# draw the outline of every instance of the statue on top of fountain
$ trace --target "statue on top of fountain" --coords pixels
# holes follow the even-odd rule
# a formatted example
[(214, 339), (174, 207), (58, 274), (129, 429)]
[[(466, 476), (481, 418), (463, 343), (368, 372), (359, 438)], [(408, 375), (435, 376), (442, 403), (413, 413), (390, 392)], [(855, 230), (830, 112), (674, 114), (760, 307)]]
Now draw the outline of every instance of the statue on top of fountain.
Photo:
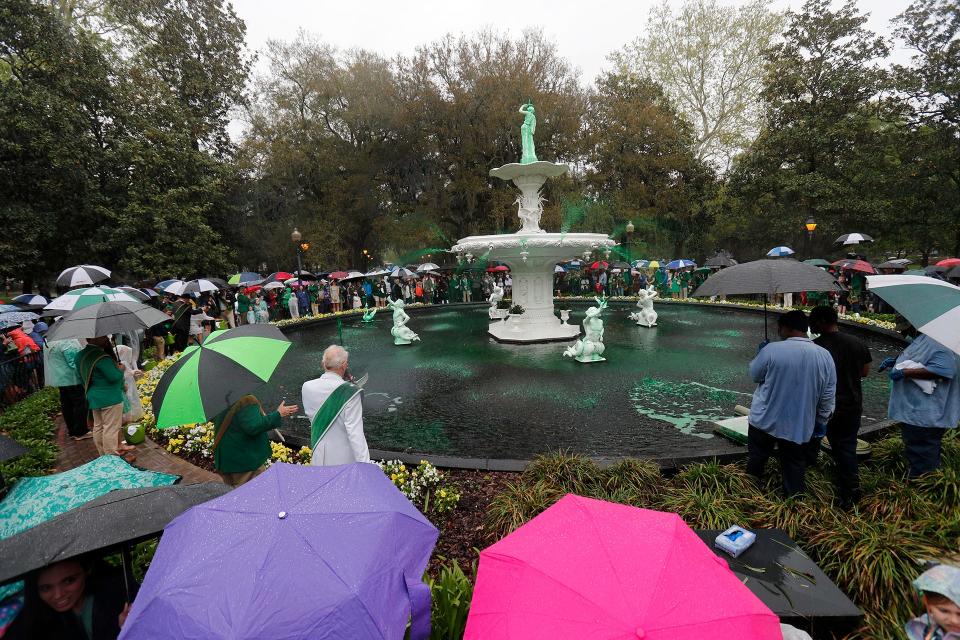
[(640, 310), (629, 315), (630, 319), (635, 321), (638, 326), (642, 326), (651, 327), (656, 326), (658, 315), (654, 308), (653, 301), (658, 295), (656, 290), (652, 285), (646, 289), (640, 289), (638, 292), (638, 299), (637, 306)]
[(520, 107), (519, 112), (524, 114), (524, 120), (521, 126), (521, 135), (522, 151), (521, 164), (528, 164), (538, 162), (535, 151), (534, 136), (536, 129), (536, 123), (535, 108), (531, 101), (529, 101)]
[(582, 324), (585, 336), (563, 352), (564, 357), (572, 357), (579, 362), (585, 363), (605, 361), (602, 355), (605, 349), (603, 342), (603, 323), (599, 316), (607, 306), (607, 300), (603, 298), (595, 298), (597, 306), (588, 308), (585, 319)]
[(401, 298), (396, 300), (388, 300), (387, 304), (393, 309), (393, 321), (394, 325), (391, 330), (391, 334), (394, 338), (394, 345), (402, 345), (411, 344), (412, 341), (420, 341), (419, 336), (405, 325), (411, 319), (404, 310), (405, 303)]

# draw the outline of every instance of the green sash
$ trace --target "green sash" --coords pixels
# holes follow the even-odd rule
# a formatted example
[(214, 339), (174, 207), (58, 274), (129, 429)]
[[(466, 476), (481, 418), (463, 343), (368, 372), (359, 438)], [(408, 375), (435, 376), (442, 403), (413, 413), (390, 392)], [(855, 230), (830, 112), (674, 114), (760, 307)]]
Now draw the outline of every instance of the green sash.
[(349, 382), (344, 382), (331, 393), (317, 412), (312, 422), (311, 429), (311, 448), (315, 448), (320, 440), (325, 434), (334, 420), (339, 416), (345, 404), (363, 390)]

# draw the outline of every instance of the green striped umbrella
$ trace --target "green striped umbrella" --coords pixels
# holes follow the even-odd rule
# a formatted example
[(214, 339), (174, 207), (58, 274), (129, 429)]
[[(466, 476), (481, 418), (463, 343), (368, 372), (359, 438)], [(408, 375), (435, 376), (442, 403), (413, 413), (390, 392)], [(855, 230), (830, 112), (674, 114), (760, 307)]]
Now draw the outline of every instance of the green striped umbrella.
[(162, 428), (208, 421), (243, 396), (250, 393), (268, 381), (290, 345), (289, 340), (273, 325), (245, 325), (234, 329), (214, 331), (200, 346), (192, 346), (186, 349), (179, 360), (166, 371), (158, 383), (152, 398), (152, 405), (158, 428)]
[(911, 275), (882, 275), (867, 277), (868, 286), (871, 291), (892, 306), (918, 330), (959, 354), (960, 348), (960, 287), (932, 277)]
[(108, 301), (123, 302), (138, 302), (138, 300), (120, 289), (100, 286), (71, 290), (56, 298), (44, 307), (44, 310), (65, 312)]
[(241, 272), (231, 276), (227, 281), (229, 285), (233, 285), (235, 286), (250, 283), (258, 282), (263, 279), (259, 274), (251, 272)]

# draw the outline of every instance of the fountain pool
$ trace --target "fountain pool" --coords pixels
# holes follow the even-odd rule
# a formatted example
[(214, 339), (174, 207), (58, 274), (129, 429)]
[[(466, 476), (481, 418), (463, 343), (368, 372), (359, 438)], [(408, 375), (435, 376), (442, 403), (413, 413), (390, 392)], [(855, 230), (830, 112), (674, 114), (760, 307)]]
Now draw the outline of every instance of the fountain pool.
[[(369, 373), (364, 400), (365, 431), (370, 448), (461, 457), (524, 459), (561, 448), (597, 457), (639, 456), (684, 458), (741, 452), (745, 449), (712, 434), (709, 420), (731, 417), (734, 404), (748, 405), (754, 385), (747, 376), (747, 366), (763, 333), (763, 316), (743, 311), (697, 305), (658, 304), (659, 324), (655, 328), (638, 327), (629, 319), (630, 303), (613, 303), (604, 314), (607, 362), (584, 366), (561, 355), (566, 343), (518, 344), (500, 343), (488, 335), (487, 305), (453, 305), (411, 311), (410, 327), (423, 341), (399, 348), (392, 345), (390, 314), (378, 314), (372, 323), (363, 323), (359, 315), (343, 320), (342, 335), (354, 375)], [(303, 381), (320, 375), (322, 350), (339, 339), (335, 322), (286, 331), (293, 344), (263, 397), (268, 402), (300, 402), (299, 389)], [(888, 389), (886, 375), (865, 378), (865, 426), (885, 418)], [(864, 335), (876, 362), (899, 352), (899, 344), (881, 335)], [(310, 433), (305, 416), (285, 420), (284, 431), (305, 437)], [(556, 308), (571, 308), (570, 325), (582, 322), (587, 304), (557, 302)]]

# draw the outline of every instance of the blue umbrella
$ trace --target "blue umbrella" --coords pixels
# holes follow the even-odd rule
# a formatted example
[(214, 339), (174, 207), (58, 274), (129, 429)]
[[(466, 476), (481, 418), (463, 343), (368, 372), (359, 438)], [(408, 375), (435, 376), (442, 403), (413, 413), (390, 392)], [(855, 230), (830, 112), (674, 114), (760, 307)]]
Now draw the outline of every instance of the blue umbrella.
[(159, 291), (163, 291), (169, 286), (174, 283), (179, 282), (179, 279), (167, 279), (169, 280), (164, 280), (157, 283), (154, 288)]
[(49, 303), (48, 299), (42, 296), (33, 294), (21, 294), (12, 299), (12, 302), (23, 305), (39, 307), (42, 307)]
[(650, 265), (648, 260), (637, 260), (633, 262), (633, 267), (639, 269), (646, 268)]
[(687, 268), (688, 267), (697, 267), (696, 263), (693, 261), (682, 259), (677, 259), (670, 262), (666, 265), (666, 268), (671, 270)]
[(362, 639), (402, 638), (411, 617), (411, 640), (423, 640), (429, 636), (430, 590), (421, 580), (438, 534), (437, 529), (408, 501), (376, 465), (363, 463), (326, 467), (276, 464), (257, 478), (223, 496), (190, 509), (168, 524), (122, 632), (125, 638), (190, 638), (231, 639), (320, 637)]
[(36, 313), (24, 311), (0, 312), (0, 329), (3, 329), (15, 326), (19, 326), (26, 321), (34, 321), (39, 319), (39, 317)]
[(779, 246), (770, 250), (766, 255), (769, 257), (784, 257), (792, 255), (796, 252), (790, 248), (785, 246)]

